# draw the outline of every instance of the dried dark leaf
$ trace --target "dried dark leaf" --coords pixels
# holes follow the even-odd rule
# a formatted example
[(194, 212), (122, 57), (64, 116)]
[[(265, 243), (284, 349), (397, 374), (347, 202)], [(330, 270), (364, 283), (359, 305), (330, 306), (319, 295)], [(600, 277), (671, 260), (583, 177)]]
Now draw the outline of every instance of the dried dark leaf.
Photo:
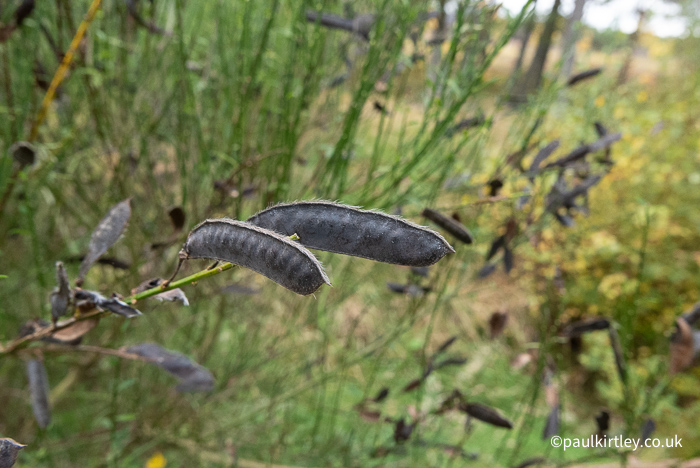
[(23, 0), (22, 2), (15, 11), (14, 15), (15, 19), (15, 23), (17, 27), (21, 26), (26, 18), (30, 16), (33, 11), (35, 7), (35, 0)]
[(370, 410), (363, 408), (358, 408), (358, 412), (361, 418), (369, 422), (379, 422), (381, 419), (381, 412), (374, 410)]
[(503, 256), (504, 268), (506, 273), (510, 273), (514, 266), (514, 259), (513, 252), (507, 245), (505, 246), (504, 247), (504, 252)]
[(66, 314), (71, 300), (71, 292), (67, 273), (62, 262), (56, 262), (56, 276), (58, 287), (52, 293), (50, 297), (51, 309), (51, 314), (54, 321)]
[(181, 231), (185, 225), (186, 217), (184, 210), (181, 206), (175, 206), (168, 211), (169, 216), (174, 230), (177, 232)]
[(19, 451), (27, 445), (18, 443), (18, 442), (11, 438), (0, 438), (0, 468), (11, 468), (15, 463), (18, 456)]
[(384, 400), (389, 394), (389, 390), (387, 387), (383, 387), (378, 393), (372, 400), (373, 401), (377, 403), (378, 403)]
[(420, 386), (423, 381), (423, 378), (418, 378), (416, 379), (415, 379), (410, 382), (404, 387), (403, 392), (406, 393), (410, 392), (416, 389)]
[(579, 336), (585, 333), (595, 331), (608, 329), (610, 326), (610, 321), (606, 318), (594, 318), (596, 319), (583, 320), (574, 322), (567, 325), (562, 332), (564, 336), (569, 337)]
[(130, 198), (115, 205), (101, 221), (93, 232), (90, 241), (88, 251), (80, 267), (79, 274), (79, 278), (81, 282), (94, 262), (100, 257), (118, 240), (125, 228), (131, 215)]
[(498, 411), (486, 405), (478, 403), (463, 403), (459, 405), (459, 409), (474, 418), (497, 427), (512, 429), (512, 423), (498, 413)]
[(478, 273), (478, 277), (482, 279), (487, 277), (494, 273), (496, 269), (496, 264), (491, 263), (487, 263), (480, 269)]
[(466, 244), (471, 244), (474, 240), (473, 236), (465, 226), (455, 220), (429, 208), (425, 208), (422, 212), (422, 215), (439, 226), (444, 229), (456, 238)]
[(34, 164), (36, 159), (36, 149), (31, 143), (23, 141), (19, 141), (10, 146), (9, 151), (15, 162), (19, 165), (21, 169)]
[(672, 337), (670, 348), (670, 372), (672, 375), (680, 372), (691, 366), (694, 356), (694, 337), (690, 326), (683, 317), (679, 317), (676, 321), (677, 330)]
[(54, 333), (50, 336), (51, 339), (66, 344), (75, 345), (80, 343), (82, 337), (97, 326), (99, 322), (99, 318), (93, 318), (91, 319), (83, 320), (76, 322), (72, 325), (69, 326)]
[(572, 86), (580, 82), (598, 75), (602, 72), (603, 68), (595, 68), (588, 70), (584, 71), (571, 76), (567, 82), (567, 86)]
[(489, 320), (489, 324), (490, 338), (494, 339), (501, 335), (506, 327), (508, 320), (508, 313), (504, 311), (496, 311), (490, 316)]
[(489, 197), (493, 197), (497, 196), (500, 190), (504, 185), (502, 181), (503, 180), (497, 179), (490, 180), (487, 184), (489, 188)]
[(126, 352), (138, 355), (151, 361), (177, 378), (180, 382), (175, 389), (180, 392), (202, 392), (211, 391), (214, 387), (214, 378), (210, 371), (202, 366), (194, 362), (184, 355), (180, 353), (167, 350), (156, 344), (150, 343), (146, 343), (127, 347)]
[(620, 378), (622, 382), (626, 382), (626, 365), (621, 343), (617, 332), (615, 328), (611, 326), (609, 329), (609, 333), (610, 343), (613, 350), (617, 371)]
[(297, 234), (302, 245), (309, 248), (365, 258), (377, 261), (408, 266), (430, 266), (454, 250), (441, 235), (431, 230), (394, 216), (379, 212), (362, 210), (357, 208), (324, 201), (315, 201), (278, 205), (260, 212), (250, 218), (248, 222), (286, 236)]
[(96, 307), (100, 309), (109, 311), (116, 314), (129, 318), (142, 315), (140, 311), (130, 306), (116, 297), (106, 298), (99, 293), (94, 291), (85, 290), (81, 289), (77, 289), (74, 296), (76, 301), (76, 306), (82, 309), (91, 309)]
[(413, 431), (415, 424), (406, 424), (403, 418), (396, 421), (394, 432), (394, 441), (398, 444), (405, 442), (409, 439)]
[(560, 422), (559, 407), (555, 406), (556, 407), (552, 408), (548, 416), (543, 432), (543, 440), (546, 440), (558, 434)]
[(49, 403), (49, 384), (46, 369), (43, 362), (37, 359), (33, 359), (26, 362), (26, 369), (29, 385), (32, 409), (36, 420), (39, 426), (44, 430), (49, 424), (51, 419), (51, 415)]
[(195, 227), (190, 233), (180, 253), (181, 258), (206, 258), (230, 262), (250, 269), (265, 276), (286, 288), (300, 295), (307, 295), (316, 291), (324, 283), (331, 284), (318, 260), (306, 249), (297, 243), (272, 231), (244, 222), (224, 218), (207, 220)]

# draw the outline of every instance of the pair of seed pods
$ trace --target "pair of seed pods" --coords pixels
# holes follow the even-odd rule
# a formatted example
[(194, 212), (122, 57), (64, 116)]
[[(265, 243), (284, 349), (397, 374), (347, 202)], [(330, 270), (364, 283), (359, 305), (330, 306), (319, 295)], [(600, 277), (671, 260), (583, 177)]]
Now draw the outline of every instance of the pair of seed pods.
[[(256, 214), (244, 222), (226, 218), (205, 220), (191, 231), (180, 253), (181, 259), (204, 258), (230, 262), (250, 269), (265, 276), (297, 294), (306, 295), (313, 293), (324, 283), (331, 285), (320, 263), (307, 248), (360, 257), (387, 263), (418, 267), (431, 265), (454, 250), (444, 238), (436, 232), (398, 217), (375, 211), (370, 211), (326, 201), (313, 201), (277, 205)], [(295, 234), (299, 237), (298, 243), (288, 238)]]

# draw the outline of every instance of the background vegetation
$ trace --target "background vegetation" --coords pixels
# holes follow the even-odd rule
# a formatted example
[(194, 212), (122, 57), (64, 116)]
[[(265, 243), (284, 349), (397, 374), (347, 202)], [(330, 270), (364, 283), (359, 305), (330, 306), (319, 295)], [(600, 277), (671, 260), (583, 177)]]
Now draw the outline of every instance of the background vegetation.
[[(539, 85), (514, 102), (521, 72), (512, 72), (521, 42), (511, 37), (531, 18), (530, 7), (514, 18), (499, 14), (493, 3), (459, 2), (454, 21), (419, 21), (420, 12), (440, 5), (381, 1), (352, 2), (355, 13), (377, 12), (369, 41), (306, 20), (307, 9), (353, 15), (337, 2), (287, 1), (103, 1), (34, 140), (37, 161), (21, 168), (10, 154), (14, 142), (30, 139), (46, 89), (91, 2), (60, 0), (39, 3), (10, 35), (19, 1), (0, 1), (0, 20), (6, 34), (0, 46), (0, 194), (0, 341), (12, 340), (26, 320), (49, 317), (55, 262), (62, 259), (74, 279), (94, 228), (112, 205), (131, 196), (132, 217), (122, 240), (106, 254), (125, 266), (99, 264), (84, 281), (89, 289), (126, 295), (143, 280), (171, 273), (187, 231), (204, 219), (226, 216), (243, 220), (274, 202), (319, 198), (397, 213), (426, 225), (420, 213), (427, 206), (458, 217), (474, 234), (476, 243), (466, 246), (447, 236), (457, 250), (420, 277), (404, 268), (319, 252), (334, 285), (302, 298), (245, 269), (234, 269), (184, 289), (191, 305), (141, 301), (139, 319), (105, 318), (82, 342), (111, 349), (151, 341), (186, 354), (212, 371), (217, 387), (210, 393), (176, 394), (172, 377), (146, 364), (84, 352), (43, 352), (51, 389), (52, 423), (42, 430), (33, 419), (22, 357), (41, 354), (42, 345), (0, 357), (0, 435), (26, 443), (16, 466), (461, 466), (512, 466), (540, 456), (543, 464), (605, 463), (700, 458), (700, 371), (695, 367), (669, 374), (669, 344), (676, 318), (700, 298), (700, 237), (700, 65), (697, 36), (663, 40), (644, 33), (636, 39), (582, 29), (573, 72), (602, 66), (602, 74), (570, 87), (559, 73), (557, 32)], [(514, 152), (535, 145), (521, 156), (527, 168), (538, 148), (559, 139), (558, 157), (597, 138), (594, 121), (623, 136), (611, 147), (612, 167), (591, 160), (593, 170), (606, 174), (588, 197), (590, 216), (575, 215), (575, 225), (567, 228), (546, 212), (546, 197), (558, 176), (545, 172), (530, 184), (514, 163)], [(553, 406), (559, 409), (558, 435), (584, 438), (598, 431), (595, 418), (603, 409), (610, 414), (609, 436), (637, 437), (651, 418), (658, 438), (682, 436), (683, 448), (640, 451), (553, 449), (542, 433)], [(467, 430), (463, 413), (430, 414), (456, 389), (473, 401), (499, 409), (515, 426), (510, 431), (472, 420)], [(570, 321), (607, 316), (619, 335), (628, 371), (621, 380), (606, 332), (588, 333), (578, 343), (561, 334)], [(511, 237), (515, 267), (480, 278), (492, 241), (503, 233)], [(444, 354), (467, 362), (435, 370), (411, 392), (402, 389), (423, 374), (442, 342), (458, 337)], [(385, 282), (419, 281), (431, 290), (417, 297), (393, 293)], [(167, 213), (174, 206), (184, 207), (187, 228), (174, 231)], [(529, 63), (545, 25), (536, 22), (523, 64)], [(397, 420), (417, 422), (407, 441), (396, 435)], [(488, 325), (494, 311), (508, 314), (501, 335)], [(477, 126), (455, 130), (457, 122), (483, 115)], [(634, 50), (629, 75), (620, 80), (620, 69)], [(366, 403), (385, 387), (390, 395), (380, 403)], [(494, 197), (488, 184), (497, 178), (504, 185)], [(190, 262), (184, 274), (202, 269), (207, 263)], [(555, 16), (558, 31), (566, 20)]]

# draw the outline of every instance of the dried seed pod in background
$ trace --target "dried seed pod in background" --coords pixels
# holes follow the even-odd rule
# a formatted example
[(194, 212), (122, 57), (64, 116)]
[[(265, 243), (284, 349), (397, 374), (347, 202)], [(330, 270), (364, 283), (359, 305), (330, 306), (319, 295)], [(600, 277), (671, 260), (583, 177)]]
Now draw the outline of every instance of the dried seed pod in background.
[(543, 169), (550, 169), (556, 167), (561, 167), (561, 168), (569, 166), (573, 163), (585, 157), (591, 150), (590, 145), (585, 144), (576, 148), (566, 155), (555, 161), (546, 165)]
[(554, 406), (551, 410), (548, 416), (543, 432), (542, 440), (547, 440), (554, 436), (558, 434), (559, 430), (560, 422), (560, 413), (559, 406)]
[(499, 414), (497, 410), (483, 404), (477, 403), (460, 403), (459, 409), (472, 417), (476, 419), (494, 426), (510, 429), (513, 427), (511, 422)]
[(610, 326), (610, 321), (606, 318), (596, 318), (594, 319), (584, 320), (573, 322), (565, 326), (562, 332), (563, 336), (570, 337), (579, 336), (585, 333), (595, 331), (608, 329)]
[(597, 433), (600, 438), (606, 435), (610, 428), (610, 413), (606, 410), (602, 410), (595, 418), (598, 431)]
[(597, 121), (594, 124), (595, 129), (598, 136), (601, 137), (606, 136), (604, 135), (608, 134), (608, 130), (601, 122)]
[(387, 288), (393, 292), (401, 294), (405, 294), (412, 297), (422, 297), (425, 293), (430, 291), (430, 287), (424, 287), (413, 284), (400, 284), (391, 282), (387, 282)]
[(492, 340), (496, 338), (502, 334), (507, 324), (508, 318), (508, 313), (504, 311), (496, 311), (490, 316), (489, 321), (489, 327), (490, 337)]
[(182, 230), (185, 224), (186, 216), (184, 210), (181, 206), (176, 206), (167, 211), (172, 224), (174, 231), (178, 232)]
[(230, 262), (250, 269), (265, 276), (286, 288), (300, 295), (307, 295), (316, 291), (324, 283), (331, 284), (318, 260), (304, 247), (272, 231), (244, 222), (224, 218), (207, 220), (197, 226), (190, 232), (181, 252), (181, 259), (206, 258)]
[(389, 388), (385, 387), (379, 390), (378, 394), (371, 400), (373, 401), (377, 403), (378, 403), (384, 400), (389, 394)]
[(17, 8), (14, 13), (15, 21), (16, 26), (19, 27), (23, 24), (24, 20), (31, 15), (35, 7), (35, 0), (23, 0), (21, 4)]
[(506, 243), (506, 237), (507, 236), (503, 235), (496, 238), (492, 243), (488, 253), (487, 254), (486, 259), (487, 263), (500, 249), (505, 247)]
[(553, 213), (553, 214), (558, 223), (567, 228), (571, 228), (575, 226), (577, 224), (576, 223), (572, 217), (567, 214), (562, 214), (558, 212)]
[(547, 460), (543, 457), (537, 457), (529, 459), (528, 459), (513, 467), (514, 468), (527, 468), (531, 466), (540, 465), (544, 464)]
[(416, 423), (410, 424), (406, 424), (403, 418), (402, 418), (396, 421), (394, 433), (394, 440), (397, 444), (402, 443), (408, 440), (412, 433)]
[(473, 236), (465, 226), (455, 220), (429, 208), (425, 208), (422, 212), (422, 215), (444, 229), (460, 241), (466, 244), (471, 244), (474, 240)]
[(382, 114), (386, 114), (389, 112), (388, 111), (385, 106), (378, 101), (375, 100), (373, 103), (373, 109)]
[(434, 366), (434, 371), (445, 367), (462, 365), (467, 362), (467, 358), (461, 357), (449, 357), (435, 363)]
[(700, 321), (700, 301), (699, 303), (694, 304), (689, 311), (684, 313), (681, 317), (686, 321), (688, 325), (692, 326), (698, 321)]
[(644, 441), (651, 437), (656, 428), (656, 425), (653, 419), (649, 418), (645, 422), (642, 427), (641, 434), (641, 440)]
[(559, 140), (554, 140), (539, 151), (534, 158), (531, 164), (528, 172), (532, 176), (538, 172), (540, 164), (545, 160), (558, 148), (560, 144)]
[(607, 149), (614, 143), (621, 139), (622, 134), (618, 132), (613, 134), (608, 134), (602, 137), (598, 140), (590, 144), (589, 147), (590, 152), (595, 152), (603, 149)]
[(622, 347), (618, 334), (615, 328), (612, 325), (609, 329), (609, 333), (610, 343), (613, 350), (617, 371), (620, 378), (622, 382), (626, 382), (626, 364)]
[(386, 263), (410, 266), (430, 266), (454, 250), (441, 235), (431, 230), (398, 217), (379, 212), (363, 210), (357, 208), (325, 201), (312, 201), (277, 205), (255, 214), (247, 222), (286, 236), (297, 234), (302, 245), (309, 248), (365, 258)]
[(411, 267), (410, 271), (414, 274), (423, 277), (428, 277), (429, 273), (429, 267)]
[(49, 385), (47, 373), (43, 361), (35, 359), (33, 359), (26, 362), (26, 369), (29, 385), (32, 409), (36, 420), (39, 426), (43, 429), (49, 425), (51, 419), (51, 415), (49, 403)]
[(572, 86), (580, 82), (598, 75), (602, 72), (603, 68), (595, 68), (588, 70), (584, 71), (571, 76), (567, 82), (567, 86)]
[(66, 314), (71, 300), (71, 293), (68, 276), (64, 266), (62, 262), (56, 262), (56, 276), (58, 287), (52, 293), (50, 297), (51, 309), (51, 314), (54, 321)]
[(11, 468), (15, 463), (18, 456), (19, 451), (27, 445), (18, 443), (18, 442), (11, 438), (0, 438), (0, 468)]
[(455, 343), (459, 336), (455, 335), (449, 338), (443, 342), (433, 354), (432, 357), (433, 358), (443, 353), (450, 347)]
[(694, 337), (690, 326), (682, 316), (676, 319), (677, 330), (672, 337), (670, 348), (670, 372), (672, 375), (682, 371), (689, 367), (692, 363), (694, 356)]
[(506, 273), (510, 273), (514, 266), (514, 257), (513, 252), (507, 245), (505, 246), (504, 247), (504, 252), (503, 257), (504, 269)]
[(478, 273), (478, 277), (482, 279), (487, 277), (494, 273), (496, 269), (496, 264), (491, 263), (487, 263), (480, 269)]
[(145, 343), (128, 347), (122, 349), (128, 353), (135, 354), (152, 361), (152, 363), (165, 370), (177, 378), (180, 382), (175, 389), (180, 392), (204, 392), (213, 390), (215, 381), (213, 376), (209, 370), (180, 353), (167, 350), (156, 344), (150, 343)]
[(496, 197), (501, 189), (504, 185), (502, 180), (497, 178), (491, 180), (486, 184), (489, 188), (489, 197)]
[(36, 149), (31, 143), (23, 141), (19, 141), (10, 146), (9, 151), (15, 162), (19, 165), (21, 169), (34, 164), (36, 160)]
[(105, 217), (101, 220), (92, 234), (89, 245), (88, 252), (82, 262), (79, 271), (79, 284), (80, 284), (94, 262), (103, 254), (118, 240), (125, 228), (131, 215), (130, 198), (129, 198), (112, 207)]

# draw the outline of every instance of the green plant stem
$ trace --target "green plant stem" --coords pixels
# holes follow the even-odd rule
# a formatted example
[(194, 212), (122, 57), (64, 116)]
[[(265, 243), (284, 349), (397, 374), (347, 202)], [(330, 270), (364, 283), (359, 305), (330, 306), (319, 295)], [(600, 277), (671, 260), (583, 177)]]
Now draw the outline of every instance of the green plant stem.
[(123, 300), (128, 303), (134, 304), (138, 301), (182, 286), (194, 283), (202, 279), (209, 278), (234, 267), (235, 265), (231, 263), (225, 263), (216, 267), (217, 268), (203, 270), (182, 279), (169, 283), (166, 287), (158, 286), (134, 295), (128, 297)]

